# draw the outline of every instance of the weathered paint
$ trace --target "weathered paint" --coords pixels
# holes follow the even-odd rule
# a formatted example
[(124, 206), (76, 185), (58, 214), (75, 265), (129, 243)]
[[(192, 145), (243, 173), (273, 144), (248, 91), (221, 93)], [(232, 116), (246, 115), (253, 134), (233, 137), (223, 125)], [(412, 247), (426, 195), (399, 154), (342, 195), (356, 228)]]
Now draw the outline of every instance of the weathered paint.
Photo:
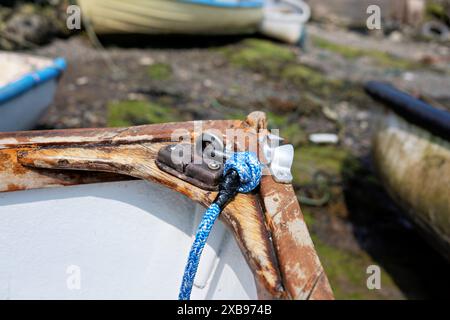
[(333, 294), (322, 266), (315, 250), (293, 189), (292, 185), (276, 183), (270, 175), (266, 175), (262, 178), (260, 190), (261, 196), (265, 205), (265, 216), (268, 224), (272, 231), (273, 241), (276, 249), (280, 270), (284, 281), (285, 287), (291, 298), (296, 299), (333, 299)]

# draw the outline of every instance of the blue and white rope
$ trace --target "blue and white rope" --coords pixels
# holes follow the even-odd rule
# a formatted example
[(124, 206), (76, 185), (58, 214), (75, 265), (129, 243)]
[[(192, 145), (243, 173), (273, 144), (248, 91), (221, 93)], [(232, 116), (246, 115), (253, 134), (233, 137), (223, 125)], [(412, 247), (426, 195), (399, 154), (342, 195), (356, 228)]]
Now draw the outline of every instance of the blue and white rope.
[[(198, 227), (194, 241), (189, 254), (183, 277), (179, 295), (179, 300), (189, 300), (191, 293), (202, 252), (212, 228), (222, 209), (216, 203), (212, 203), (205, 213)], [(259, 185), (261, 177), (261, 165), (255, 153), (247, 152), (239, 152), (232, 155), (226, 162), (224, 166), (224, 176), (231, 170), (235, 170), (238, 174), (240, 178), (240, 185), (237, 191), (244, 193), (252, 191)]]
[(216, 204), (213, 203), (207, 210), (204, 215), (197, 230), (195, 239), (193, 243), (188, 257), (188, 261), (186, 265), (181, 287), (179, 295), (179, 300), (189, 300), (198, 266), (200, 259), (201, 254), (205, 245), (210, 232), (213, 226), (215, 221), (219, 215), (221, 211), (220, 207)]
[(261, 177), (261, 165), (255, 153), (251, 152), (239, 152), (231, 155), (231, 156), (226, 162), (224, 166), (224, 175), (230, 170), (236, 170), (238, 173), (240, 178), (241, 184), (238, 191), (242, 193), (247, 193), (252, 191), (259, 185)]

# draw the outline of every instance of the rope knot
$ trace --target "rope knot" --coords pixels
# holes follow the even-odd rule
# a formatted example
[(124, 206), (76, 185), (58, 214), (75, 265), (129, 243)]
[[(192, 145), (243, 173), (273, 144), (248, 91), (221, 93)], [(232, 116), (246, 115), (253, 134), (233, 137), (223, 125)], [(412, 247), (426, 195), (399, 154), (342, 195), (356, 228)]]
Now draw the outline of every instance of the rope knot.
[(242, 193), (247, 193), (252, 191), (259, 185), (261, 178), (262, 173), (261, 169), (261, 165), (255, 153), (251, 152), (238, 152), (233, 154), (226, 162), (224, 166), (224, 176), (231, 170), (235, 170), (238, 174), (240, 178), (240, 185), (238, 191)]

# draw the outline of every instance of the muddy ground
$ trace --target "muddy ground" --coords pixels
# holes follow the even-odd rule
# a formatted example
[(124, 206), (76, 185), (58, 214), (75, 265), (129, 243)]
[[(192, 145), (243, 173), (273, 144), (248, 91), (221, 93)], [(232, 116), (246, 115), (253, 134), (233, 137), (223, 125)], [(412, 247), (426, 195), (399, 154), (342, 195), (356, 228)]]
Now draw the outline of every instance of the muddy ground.
[[(32, 52), (51, 57), (62, 56), (67, 59), (69, 67), (62, 80), (54, 103), (38, 124), (38, 129), (119, 126), (198, 119), (242, 118), (254, 109), (267, 111), (272, 128), (281, 128), (281, 135), (296, 147), (296, 159), (294, 164), (295, 186), (317, 249), (338, 299), (407, 299), (449, 297), (448, 288), (450, 284), (449, 265), (429, 246), (386, 193), (374, 173), (370, 155), (370, 139), (377, 107), (363, 92), (362, 82), (373, 79), (387, 80), (444, 108), (450, 108), (450, 55), (448, 46), (370, 37), (311, 23), (308, 44), (305, 50), (259, 38), (137, 38), (133, 37), (101, 39), (105, 48), (97, 48), (82, 34), (63, 40), (57, 40)], [(370, 291), (366, 286), (366, 268), (373, 263), (382, 268), (382, 289)], [(336, 145), (319, 146), (307, 142), (310, 133), (336, 133), (341, 141)]]

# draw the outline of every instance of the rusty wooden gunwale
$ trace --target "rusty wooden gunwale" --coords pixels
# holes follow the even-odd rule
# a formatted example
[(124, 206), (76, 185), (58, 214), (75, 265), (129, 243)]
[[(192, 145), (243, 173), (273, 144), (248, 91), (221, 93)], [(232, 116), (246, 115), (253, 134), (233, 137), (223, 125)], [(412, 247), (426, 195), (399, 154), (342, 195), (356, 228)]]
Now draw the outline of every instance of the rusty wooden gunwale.
[[(154, 161), (160, 148), (170, 143), (173, 131), (178, 129), (187, 130), (192, 142), (198, 135), (195, 128), (200, 122), (183, 122), (114, 129), (83, 129), (5, 133), (0, 133), (0, 192), (4, 192), (129, 179), (130, 177), (154, 181), (183, 194), (206, 207), (214, 200), (216, 193), (200, 189), (159, 170)], [(310, 237), (292, 186), (277, 183), (267, 174), (262, 180), (259, 192), (248, 194), (239, 194), (225, 209), (220, 217), (234, 234), (238, 244), (254, 275), (259, 298), (294, 299), (333, 299), (333, 294)], [(246, 120), (205, 121), (201, 122), (203, 131), (213, 129), (224, 133), (226, 129), (242, 129), (253, 139), (259, 139), (260, 135), (266, 133), (267, 123), (264, 113), (256, 112), (249, 115)], [(236, 150), (244, 150), (246, 147), (236, 142)], [(279, 204), (274, 205), (275, 197)]]

